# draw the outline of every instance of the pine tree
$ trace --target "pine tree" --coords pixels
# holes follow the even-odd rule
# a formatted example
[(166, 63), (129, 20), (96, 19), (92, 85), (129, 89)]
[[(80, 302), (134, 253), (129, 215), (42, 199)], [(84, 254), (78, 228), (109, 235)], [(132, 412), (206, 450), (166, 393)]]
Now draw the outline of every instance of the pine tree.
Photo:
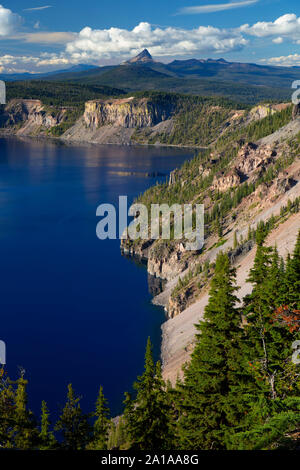
[(170, 434), (170, 429), (169, 422), (170, 418), (168, 405), (164, 383), (162, 379), (159, 365), (155, 366), (152, 355), (152, 345), (149, 337), (147, 344), (145, 358), (144, 374), (138, 378), (134, 386), (136, 393), (136, 398), (133, 402), (129, 394), (126, 395), (124, 416), (126, 421), (126, 425), (130, 442), (131, 448), (142, 450), (159, 450), (170, 449), (172, 438)]
[(251, 363), (255, 365), (257, 378), (261, 384), (261, 392), (266, 394), (273, 399), (277, 398), (276, 384), (283, 372), (285, 365), (285, 361), (290, 355), (290, 347), (292, 341), (292, 337), (288, 330), (283, 328), (279, 325), (273, 324), (274, 312), (276, 308), (281, 302), (283, 294), (280, 279), (279, 257), (277, 251), (264, 246), (262, 242), (258, 244), (253, 268), (250, 271), (248, 280), (253, 286), (252, 292), (244, 300), (245, 307), (244, 311), (246, 315), (248, 324), (247, 328), (247, 334), (248, 356)]
[(245, 410), (245, 397), (243, 386), (245, 379), (243, 370), (242, 335), (240, 314), (235, 306), (237, 301), (235, 294), (235, 271), (230, 265), (227, 254), (219, 253), (216, 261), (215, 274), (211, 284), (209, 301), (204, 313), (204, 320), (197, 325), (196, 345), (189, 364), (185, 369), (185, 380), (181, 390), (183, 394), (179, 427), (182, 449), (222, 449), (226, 447), (227, 435), (233, 427), (239, 425)]
[(22, 450), (27, 450), (33, 448), (37, 443), (38, 434), (35, 420), (33, 414), (27, 407), (27, 393), (26, 389), (27, 387), (28, 381), (23, 378), (23, 372), (21, 376), (17, 381), (17, 389), (15, 393), (14, 414), (14, 419), (15, 423), (14, 430), (14, 440), (16, 448)]
[(237, 230), (236, 232), (235, 230), (234, 234), (234, 238), (233, 249), (235, 249), (239, 246), (238, 245)]
[(56, 442), (55, 438), (53, 434), (50, 430), (49, 409), (48, 411), (47, 405), (45, 401), (42, 401), (41, 412), (41, 420), (40, 431), (39, 435), (40, 445), (39, 446), (40, 450), (46, 450), (53, 449), (55, 446)]
[(0, 370), (0, 447), (5, 449), (10, 448), (14, 448), (15, 415), (14, 411), (15, 405), (15, 392), (12, 386), (11, 382), (7, 376), (3, 367)]
[(236, 434), (233, 438), (238, 448), (243, 449), (271, 448), (280, 446), (286, 438), (286, 433), (297, 430), (296, 424), (299, 417), (300, 403), (296, 401), (300, 386), (299, 379), (295, 364), (291, 361), (291, 348), (293, 341), (296, 337), (294, 329), (277, 321), (280, 311), (285, 308), (279, 306), (285, 293), (283, 289), (286, 273), (276, 249), (272, 250), (262, 245), (263, 236), (258, 246), (253, 268), (250, 271), (249, 280), (253, 285), (252, 293), (244, 299), (245, 309), (247, 320), (247, 355), (255, 384), (252, 391), (252, 408), (247, 418), (247, 430)]
[(89, 416), (83, 413), (80, 406), (80, 397), (76, 396), (71, 384), (69, 384), (66, 404), (62, 411), (62, 413), (57, 422), (55, 428), (56, 431), (60, 431), (62, 436), (62, 441), (61, 448), (68, 450), (84, 450), (91, 438), (91, 427), (89, 423)]
[(284, 275), (284, 266), (280, 258), (276, 245), (271, 253), (270, 260), (270, 267), (268, 271), (268, 301), (272, 308), (277, 307), (282, 304), (283, 299), (284, 295), (284, 281), (283, 283)]
[(93, 430), (93, 439), (92, 443), (88, 447), (89, 449), (102, 450), (107, 449), (107, 445), (110, 425), (109, 414), (110, 416), (110, 411), (108, 407), (108, 402), (104, 395), (102, 385), (99, 390), (98, 399), (97, 397), (95, 415), (96, 419)]
[(300, 396), (296, 397), (288, 397), (284, 399), (275, 399), (272, 403), (272, 413), (270, 410), (270, 406), (265, 404), (266, 398), (260, 397), (257, 401), (253, 403), (253, 407), (251, 417), (247, 430), (236, 434), (233, 438), (234, 446), (235, 450), (272, 450), (276, 449), (295, 450), (299, 448), (300, 441), (299, 436), (300, 410)]
[(250, 241), (252, 237), (252, 234), (251, 227), (249, 224), (248, 228), (247, 239), (247, 241)]
[(127, 392), (125, 392), (124, 407), (124, 415), (123, 413), (126, 430), (126, 440), (127, 444), (126, 449), (128, 449), (132, 447), (134, 443), (133, 441), (135, 434), (135, 430), (136, 426), (135, 421), (136, 421), (135, 412), (135, 404), (131, 393)]

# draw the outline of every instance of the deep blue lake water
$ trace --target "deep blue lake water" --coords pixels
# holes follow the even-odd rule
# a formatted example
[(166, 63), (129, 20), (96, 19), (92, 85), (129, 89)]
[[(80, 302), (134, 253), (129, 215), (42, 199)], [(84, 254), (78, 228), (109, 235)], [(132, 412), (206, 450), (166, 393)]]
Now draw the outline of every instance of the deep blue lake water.
[[(46, 400), (52, 413), (64, 404), (67, 384), (72, 383), (77, 393), (83, 397), (82, 404), (86, 412), (92, 410), (101, 383), (114, 414), (120, 412), (124, 393), (143, 370), (145, 344), (148, 336), (152, 338), (156, 360), (159, 356), (161, 333), (160, 326), (164, 319), (164, 312), (151, 304), (146, 269), (120, 255), (119, 240), (100, 241), (96, 236), (96, 207), (102, 203), (117, 204), (119, 195), (128, 195), (129, 204), (138, 194), (165, 177), (151, 178), (144, 176), (145, 172), (168, 173), (192, 155), (188, 150), (107, 146), (73, 147), (48, 142), (0, 138), (0, 267), (1, 271), (0, 294), (0, 339), (7, 343), (7, 369), (11, 378), (17, 378), (19, 365), (24, 368), (29, 382), (29, 405), (38, 415), (41, 401)], [(142, 175), (125, 176), (117, 172), (136, 172)]]

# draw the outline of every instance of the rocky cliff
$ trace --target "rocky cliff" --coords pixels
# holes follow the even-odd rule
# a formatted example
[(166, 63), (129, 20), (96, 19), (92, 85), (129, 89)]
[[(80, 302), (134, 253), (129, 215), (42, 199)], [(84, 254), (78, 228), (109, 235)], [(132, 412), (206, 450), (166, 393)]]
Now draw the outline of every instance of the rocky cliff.
[(0, 107), (0, 115), (1, 127), (10, 132), (29, 135), (46, 135), (58, 137), (68, 141), (123, 145), (136, 144), (169, 145), (202, 147), (211, 143), (220, 133), (234, 122), (243, 118), (246, 110), (235, 111), (232, 107), (232, 103), (218, 104), (218, 99), (197, 97), (164, 93), (147, 92), (143, 95), (123, 98), (109, 98), (91, 100), (86, 102), (75, 102), (73, 107), (72, 102), (67, 106), (52, 106), (47, 97), (47, 106), (39, 100), (17, 99), (12, 100), (4, 109)]
[(64, 120), (66, 113), (66, 108), (61, 108), (57, 110), (47, 109), (40, 100), (20, 99), (14, 99), (7, 104), (0, 115), (0, 121), (1, 127), (6, 129), (18, 135), (33, 135), (46, 134), (47, 131), (61, 124)]
[(69, 130), (64, 134), (63, 139), (76, 142), (83, 141), (104, 144), (115, 144), (128, 145), (133, 143), (133, 136), (137, 129), (144, 131), (148, 129), (155, 129), (164, 123), (170, 121), (174, 111), (174, 105), (171, 103), (165, 103), (147, 98), (141, 98), (130, 97), (123, 99), (96, 100), (88, 101), (85, 105), (85, 110), (82, 118)]
[(87, 127), (94, 129), (108, 125), (118, 126), (126, 128), (141, 128), (153, 126), (169, 118), (171, 111), (162, 106), (155, 104), (146, 98), (136, 99), (133, 96), (125, 99), (99, 100), (88, 101), (85, 105), (84, 120)]

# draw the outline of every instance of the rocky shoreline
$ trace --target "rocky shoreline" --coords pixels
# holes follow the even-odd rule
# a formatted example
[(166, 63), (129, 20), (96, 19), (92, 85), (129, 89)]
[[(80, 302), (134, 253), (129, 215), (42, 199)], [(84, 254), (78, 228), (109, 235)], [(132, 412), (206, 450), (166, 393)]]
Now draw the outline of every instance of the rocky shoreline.
[(111, 142), (100, 143), (96, 141), (87, 139), (72, 139), (66, 139), (62, 136), (63, 137), (57, 137), (49, 135), (40, 134), (38, 135), (22, 134), (18, 133), (15, 129), (4, 128), (0, 128), (0, 137), (6, 138), (9, 137), (21, 139), (26, 139), (37, 140), (56, 143), (61, 144), (72, 146), (126, 146), (140, 148), (146, 147), (169, 148), (185, 149), (193, 151), (197, 150), (199, 151), (207, 149), (209, 147), (201, 146), (181, 145), (157, 143), (153, 144), (149, 143), (129, 142), (131, 143), (117, 142)]

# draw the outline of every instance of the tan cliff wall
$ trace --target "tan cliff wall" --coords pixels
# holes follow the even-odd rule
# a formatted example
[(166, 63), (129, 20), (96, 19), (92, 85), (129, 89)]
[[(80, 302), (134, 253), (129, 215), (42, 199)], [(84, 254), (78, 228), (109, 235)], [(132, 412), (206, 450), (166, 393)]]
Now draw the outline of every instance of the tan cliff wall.
[[(106, 99), (92, 100), (85, 103), (85, 109), (83, 115), (78, 117), (63, 134), (53, 132), (53, 136), (58, 136), (65, 140), (80, 142), (126, 144), (131, 143), (131, 138), (136, 129), (153, 129), (157, 126), (162, 125), (169, 120), (174, 111), (172, 104), (168, 104), (146, 98), (129, 97), (124, 99)], [(20, 135), (46, 135), (52, 134), (52, 129), (66, 121), (69, 108), (65, 107), (45, 106), (41, 100), (21, 99), (13, 99), (0, 111), (0, 122), (1, 128), (8, 132)]]
[(5, 106), (0, 118), (1, 127), (9, 129), (14, 133), (18, 135), (35, 135), (44, 133), (48, 130), (58, 125), (63, 121), (66, 110), (62, 108), (55, 114), (48, 110), (46, 108), (40, 100), (20, 99), (13, 99)]
[(169, 111), (145, 98), (139, 99), (132, 97), (124, 99), (98, 100), (89, 101), (85, 105), (84, 120), (87, 127), (94, 129), (107, 125), (119, 126), (126, 128), (141, 128), (153, 126), (169, 118)]
[(83, 116), (77, 121), (75, 125), (66, 132), (62, 137), (65, 140), (75, 142), (87, 142), (99, 144), (111, 144), (128, 145), (132, 144), (132, 137), (137, 129), (152, 129), (168, 121), (173, 112), (172, 106), (164, 106), (158, 102), (154, 102), (147, 98), (139, 98), (130, 97), (124, 99), (92, 100), (85, 103), (85, 110)]

